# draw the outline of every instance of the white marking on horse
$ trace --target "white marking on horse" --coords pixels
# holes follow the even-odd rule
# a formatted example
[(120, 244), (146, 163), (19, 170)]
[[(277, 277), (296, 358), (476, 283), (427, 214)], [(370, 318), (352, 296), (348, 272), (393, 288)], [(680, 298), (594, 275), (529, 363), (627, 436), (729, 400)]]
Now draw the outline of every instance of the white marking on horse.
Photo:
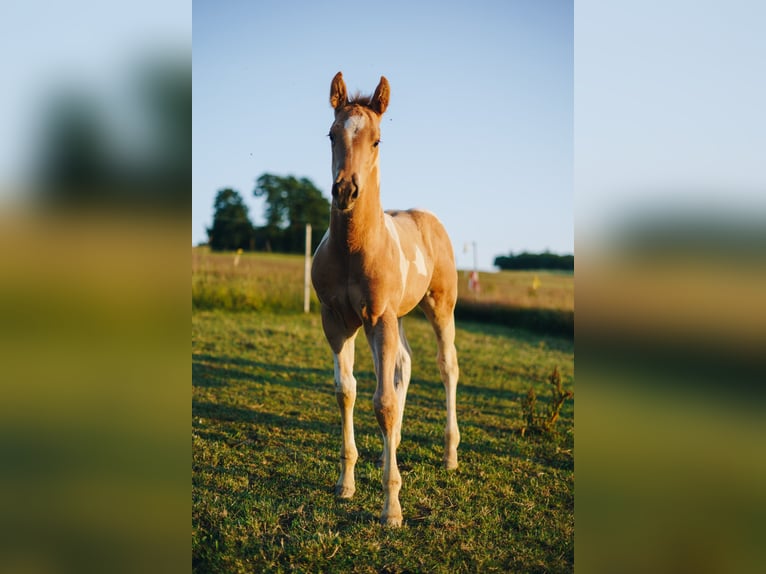
[(339, 362), (338, 355), (333, 352), (334, 368), (334, 376), (335, 388), (336, 392), (341, 392), (342, 390), (341, 375)]
[(419, 274), (425, 276), (427, 275), (427, 270), (424, 258), (422, 252), (416, 244), (415, 249), (415, 259), (414, 263)]
[(344, 128), (349, 138), (349, 142), (352, 142), (355, 136), (366, 124), (366, 117), (361, 114), (357, 115), (353, 115), (347, 118), (344, 124)]
[(392, 217), (388, 214), (384, 214), (384, 219), (387, 230), (394, 240), (399, 251), (400, 259), (399, 263), (400, 267), (402, 283), (402, 287), (405, 288), (406, 284), (409, 266), (409, 263), (402, 249), (398, 232)]

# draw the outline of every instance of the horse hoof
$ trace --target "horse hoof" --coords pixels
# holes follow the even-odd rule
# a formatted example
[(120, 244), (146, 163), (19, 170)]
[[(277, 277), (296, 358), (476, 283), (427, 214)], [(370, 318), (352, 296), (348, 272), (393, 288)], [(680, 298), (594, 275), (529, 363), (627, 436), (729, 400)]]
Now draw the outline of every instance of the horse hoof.
[(397, 528), (402, 526), (402, 517), (401, 515), (397, 517), (393, 516), (381, 517), (381, 524), (386, 527), (393, 527)]
[(444, 462), (444, 467), (448, 470), (454, 470), (458, 468), (458, 463), (456, 458), (454, 459), (445, 459)]
[(355, 493), (355, 487), (347, 487), (339, 485), (336, 485), (335, 489), (335, 493), (336, 497), (343, 499), (348, 499), (352, 498)]

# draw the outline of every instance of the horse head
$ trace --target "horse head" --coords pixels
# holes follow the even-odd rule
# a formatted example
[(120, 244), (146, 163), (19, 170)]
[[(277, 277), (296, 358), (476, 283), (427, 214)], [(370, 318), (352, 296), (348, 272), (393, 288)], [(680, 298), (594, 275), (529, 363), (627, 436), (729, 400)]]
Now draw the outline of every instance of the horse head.
[(377, 190), (379, 185), (378, 168), (378, 148), (380, 141), (380, 119), (388, 106), (390, 91), (387, 79), (381, 75), (380, 81), (372, 96), (356, 96), (349, 99), (342, 73), (338, 72), (331, 82), (330, 103), (335, 111), (335, 118), (329, 132), (332, 150), (332, 169), (333, 173), (332, 202), (333, 209), (343, 212), (351, 211), (359, 198), (371, 183)]

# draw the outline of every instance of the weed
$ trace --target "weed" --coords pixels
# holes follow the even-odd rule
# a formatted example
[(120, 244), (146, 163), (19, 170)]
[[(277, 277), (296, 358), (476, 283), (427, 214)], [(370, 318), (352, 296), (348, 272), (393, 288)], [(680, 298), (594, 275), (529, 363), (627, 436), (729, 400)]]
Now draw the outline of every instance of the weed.
[(525, 435), (527, 431), (550, 434), (554, 434), (556, 423), (560, 416), (560, 411), (565, 401), (574, 396), (574, 392), (569, 390), (564, 392), (558, 367), (555, 367), (548, 380), (552, 388), (552, 396), (543, 413), (538, 415), (537, 408), (537, 397), (533, 387), (529, 388), (526, 395), (522, 401), (522, 411), (524, 416), (525, 424), (521, 429), (521, 436)]

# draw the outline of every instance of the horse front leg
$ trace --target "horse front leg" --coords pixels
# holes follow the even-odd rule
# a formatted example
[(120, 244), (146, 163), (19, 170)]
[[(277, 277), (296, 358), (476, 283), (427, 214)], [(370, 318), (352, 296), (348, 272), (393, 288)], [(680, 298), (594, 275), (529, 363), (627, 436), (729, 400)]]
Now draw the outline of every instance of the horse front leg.
[(329, 342), (333, 351), (335, 394), (340, 411), (341, 423), (340, 474), (335, 487), (335, 494), (340, 498), (347, 499), (353, 497), (355, 490), (355, 482), (354, 471), (358, 456), (354, 433), (353, 412), (357, 391), (357, 383), (353, 373), (355, 332), (350, 335), (342, 334), (343, 332), (335, 328), (331, 313), (323, 309), (323, 325)]
[(340, 498), (351, 498), (355, 492), (354, 468), (358, 458), (358, 452), (355, 443), (353, 413), (356, 397), (356, 380), (352, 373), (354, 358), (354, 337), (346, 340), (339, 353), (334, 355), (335, 384), (335, 393), (341, 416), (341, 430), (342, 436), (340, 454), (340, 475), (335, 488), (335, 494)]
[(399, 398), (394, 384), (399, 348), (399, 335), (397, 318), (394, 312), (385, 312), (374, 325), (368, 328), (368, 340), (376, 366), (377, 386), (373, 398), (374, 409), (383, 437), (383, 471), (382, 482), (384, 493), (384, 504), (380, 520), (382, 524), (389, 526), (399, 526), (403, 523), (399, 494), (402, 482), (396, 459), (396, 451), (401, 434), (401, 422)]

